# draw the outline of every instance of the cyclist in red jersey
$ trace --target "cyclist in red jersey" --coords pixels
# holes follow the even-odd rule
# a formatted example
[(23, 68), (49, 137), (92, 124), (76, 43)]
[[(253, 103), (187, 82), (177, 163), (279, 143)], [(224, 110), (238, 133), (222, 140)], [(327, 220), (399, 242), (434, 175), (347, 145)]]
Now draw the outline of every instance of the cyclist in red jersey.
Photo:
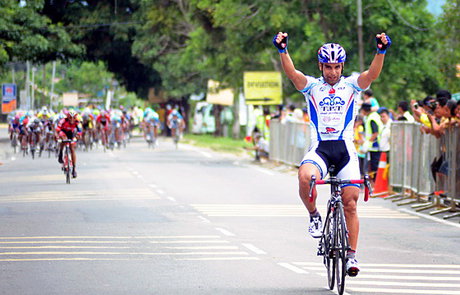
[[(67, 112), (66, 118), (60, 120), (56, 129), (56, 133), (58, 134), (58, 138), (65, 140), (65, 139), (69, 139), (73, 140), (73, 139), (81, 137), (82, 129), (79, 121), (78, 120), (78, 114), (73, 109)], [(77, 177), (76, 168), (76, 154), (75, 150), (76, 142), (72, 142), (70, 146), (72, 159), (73, 163), (72, 177), (75, 178)], [(61, 143), (59, 149), (59, 154), (58, 159), (59, 163), (63, 163), (62, 155), (63, 151), (64, 143)]]
[[(103, 136), (105, 138), (101, 138), (102, 140), (103, 145), (106, 145), (108, 142), (108, 138), (109, 130), (111, 125), (111, 121), (110, 116), (106, 111), (102, 111), (97, 117), (96, 120), (97, 130), (102, 133), (100, 133), (101, 137)], [(104, 132), (101, 131), (105, 130), (104, 131)]]

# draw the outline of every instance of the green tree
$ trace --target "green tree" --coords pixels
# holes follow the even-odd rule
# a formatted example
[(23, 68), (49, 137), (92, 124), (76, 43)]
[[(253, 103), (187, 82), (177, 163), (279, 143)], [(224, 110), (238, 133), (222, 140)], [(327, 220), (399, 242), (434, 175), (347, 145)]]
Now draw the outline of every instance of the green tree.
[(11, 0), (0, 0), (0, 65), (8, 61), (21, 60), (27, 60), (44, 62), (52, 60), (63, 59), (68, 59), (76, 57), (83, 53), (83, 47), (72, 42), (70, 36), (66, 31), (61, 24), (55, 24), (46, 16), (41, 13), (44, 6), (44, 1), (36, 0), (23, 2)]
[(438, 24), (437, 37), (436, 39), (439, 43), (439, 48), (434, 55), (439, 62), (439, 68), (445, 79), (442, 86), (447, 88), (453, 93), (460, 91), (460, 78), (456, 77), (457, 73), (456, 65), (460, 63), (460, 4), (458, 0), (447, 0), (444, 8), (444, 12)]
[(96, 63), (75, 61), (67, 65), (63, 65), (58, 69), (60, 80), (55, 86), (56, 92), (60, 93), (73, 91), (77, 91), (80, 93), (88, 94), (94, 97), (101, 96), (104, 92), (104, 90), (111, 87), (114, 75), (107, 70), (105, 64), (101, 61)]

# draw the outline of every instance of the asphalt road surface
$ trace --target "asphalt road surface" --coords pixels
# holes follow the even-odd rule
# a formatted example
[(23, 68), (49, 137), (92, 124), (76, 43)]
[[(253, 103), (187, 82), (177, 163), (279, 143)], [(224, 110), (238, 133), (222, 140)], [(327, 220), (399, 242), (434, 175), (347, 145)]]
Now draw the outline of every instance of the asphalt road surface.
[[(0, 294), (293, 294), (335, 294), (327, 288), (325, 269), (316, 253), (317, 241), (307, 235), (308, 217), (298, 197), (296, 173), (282, 168), (270, 168), (255, 164), (248, 158), (218, 154), (208, 150), (182, 145), (176, 151), (170, 139), (163, 139), (158, 149), (150, 149), (139, 137), (125, 149), (104, 152), (100, 149), (78, 153), (78, 177), (67, 184), (55, 157), (34, 159), (12, 154), (4, 143), (0, 171)], [(361, 230), (357, 257), (362, 268), (357, 278), (346, 278), (346, 294), (460, 294), (460, 229), (457, 223), (425, 218), (425, 214), (417, 215), (408, 207), (401, 209), (388, 200), (372, 199), (367, 203), (359, 202)], [(323, 197), (319, 204), (320, 211), (324, 213), (328, 187), (318, 190)]]

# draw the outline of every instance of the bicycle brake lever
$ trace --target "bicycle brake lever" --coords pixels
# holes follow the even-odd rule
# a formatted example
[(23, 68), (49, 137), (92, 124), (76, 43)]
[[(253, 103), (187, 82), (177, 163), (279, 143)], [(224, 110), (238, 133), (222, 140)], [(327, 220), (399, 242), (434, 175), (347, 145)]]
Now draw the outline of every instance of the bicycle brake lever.
[(314, 186), (315, 186), (316, 178), (316, 176), (314, 175), (311, 176), (310, 184), (309, 197), (310, 202), (313, 202), (312, 194)]
[(370, 182), (369, 175), (366, 174), (364, 177), (365, 191), (365, 200), (367, 203), (369, 196), (371, 196), (373, 194), (373, 190)]

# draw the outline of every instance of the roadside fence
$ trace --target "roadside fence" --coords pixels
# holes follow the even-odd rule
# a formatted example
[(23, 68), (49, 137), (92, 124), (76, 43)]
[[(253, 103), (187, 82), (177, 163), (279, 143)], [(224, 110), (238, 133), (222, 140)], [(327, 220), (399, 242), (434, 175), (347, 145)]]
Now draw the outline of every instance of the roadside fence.
[(307, 123), (291, 122), (282, 123), (276, 119), (272, 119), (270, 122), (270, 151), (269, 155), (270, 159), (276, 161), (291, 165), (298, 166), (303, 158), (306, 151), (310, 145), (310, 127)]
[(420, 123), (393, 122), (391, 128), (390, 168), (389, 181), (393, 195), (387, 197), (400, 205), (419, 203), (411, 206), (417, 211), (432, 209), (428, 214), (433, 215), (441, 213), (451, 212), (451, 214), (443, 215), (444, 220), (460, 215), (460, 128), (451, 126), (439, 140), (432, 135), (420, 133)]

